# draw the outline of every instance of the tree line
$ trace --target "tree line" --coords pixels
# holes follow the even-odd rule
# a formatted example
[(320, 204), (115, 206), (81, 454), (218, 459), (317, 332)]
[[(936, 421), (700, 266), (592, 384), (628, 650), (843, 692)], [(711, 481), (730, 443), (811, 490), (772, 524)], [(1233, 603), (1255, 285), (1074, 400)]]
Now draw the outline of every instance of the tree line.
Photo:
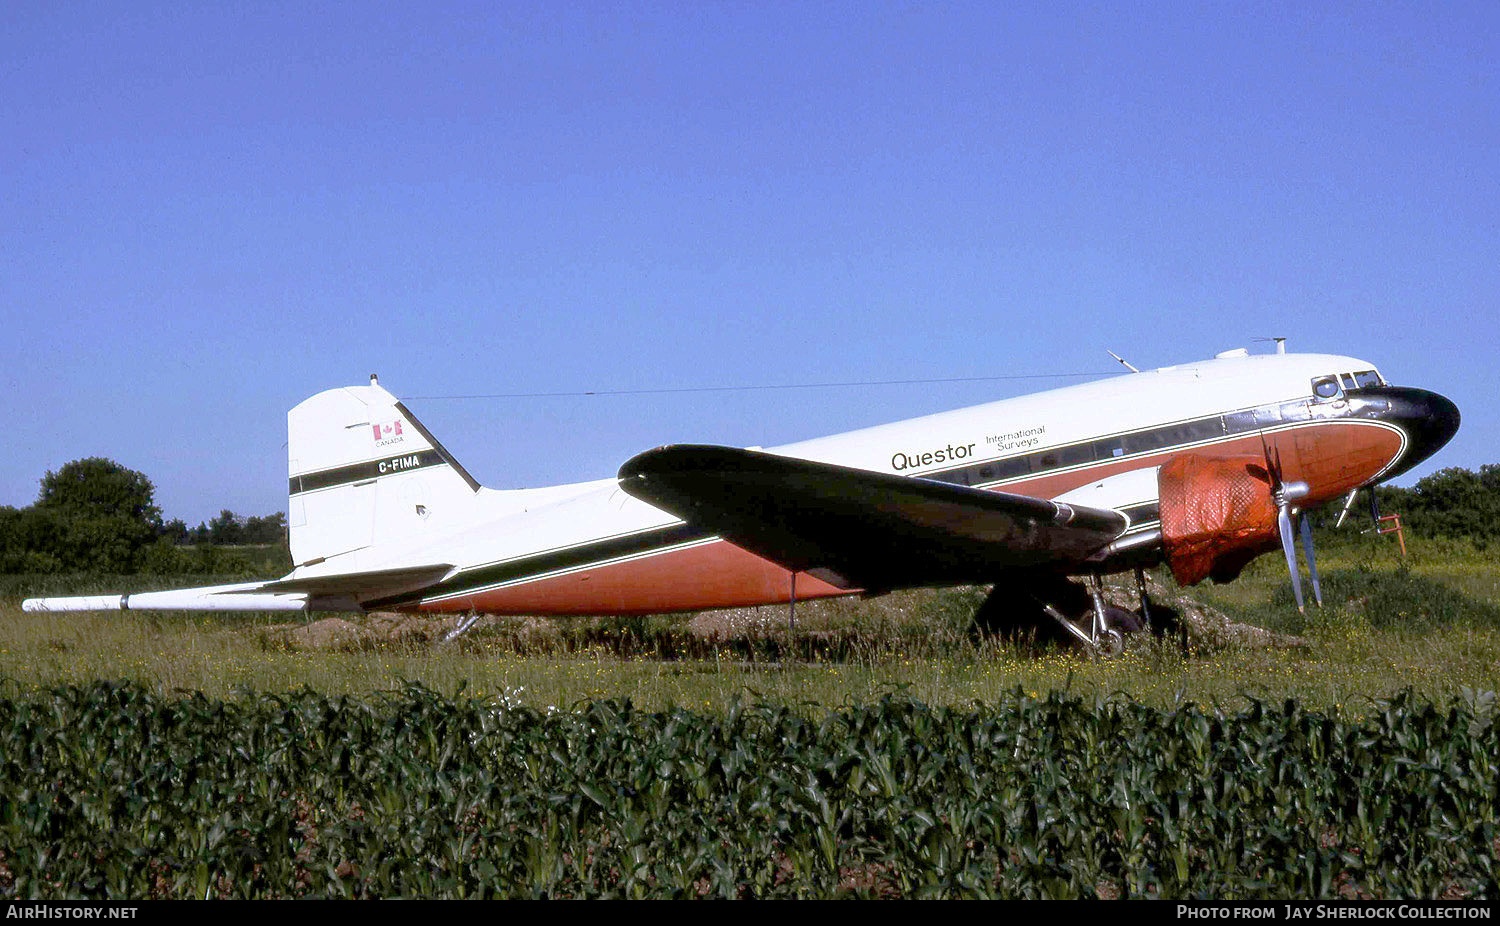
[(261, 545), (284, 544), (287, 539), (286, 515), (281, 511), (265, 516), (238, 516), (228, 509), (223, 509), (218, 516), (191, 529), (179, 518), (163, 523), (160, 534), (178, 545)]
[(0, 573), (42, 574), (84, 572), (122, 574), (143, 572), (160, 574), (210, 572), (241, 566), (213, 548), (252, 545), (276, 546), (289, 565), (285, 514), (280, 512), (262, 517), (239, 517), (226, 508), (215, 518), (190, 529), (181, 519), (165, 521), (154, 499), (154, 486), (145, 475), (104, 457), (75, 460), (43, 476), (37, 501), (24, 508), (0, 506)]
[(1383, 486), (1376, 489), (1382, 513), (1399, 513), (1404, 529), (1420, 536), (1455, 538), (1469, 540), (1482, 547), (1500, 541), (1500, 464), (1481, 465), (1478, 472), (1462, 468), (1447, 468), (1423, 478), (1410, 488)]

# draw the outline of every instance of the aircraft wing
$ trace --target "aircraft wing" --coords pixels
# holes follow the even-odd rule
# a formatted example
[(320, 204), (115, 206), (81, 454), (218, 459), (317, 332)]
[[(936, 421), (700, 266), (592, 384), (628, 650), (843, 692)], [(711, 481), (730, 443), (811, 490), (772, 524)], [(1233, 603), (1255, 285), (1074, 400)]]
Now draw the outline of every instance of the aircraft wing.
[(875, 591), (912, 585), (993, 581), (998, 572), (1019, 568), (1064, 568), (1081, 564), (1124, 531), (1128, 519), (1118, 512), (904, 476), (899, 476), (728, 447), (677, 444), (638, 454), (623, 465), (618, 476), (625, 492), (789, 569), (810, 572), (841, 587)]
[(23, 602), (23, 612), (126, 610), (266, 611), (361, 610), (361, 603), (394, 594), (418, 589), (439, 581), (453, 568), (449, 563), (359, 572), (332, 573), (299, 577), (295, 574), (278, 580), (128, 594), (58, 597), (28, 599)]

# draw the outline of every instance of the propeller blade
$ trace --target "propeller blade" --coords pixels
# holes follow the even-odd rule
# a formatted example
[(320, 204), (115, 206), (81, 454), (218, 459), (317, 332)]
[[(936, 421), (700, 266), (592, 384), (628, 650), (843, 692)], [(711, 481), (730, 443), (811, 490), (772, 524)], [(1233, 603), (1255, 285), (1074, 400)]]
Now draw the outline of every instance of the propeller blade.
[(1282, 544), (1292, 582), (1293, 590), (1299, 613), (1305, 613), (1305, 609), (1300, 574), (1297, 564), (1296, 548), (1289, 507), (1286, 503), (1278, 507), (1278, 525)]
[[(1305, 606), (1297, 560), (1295, 532), (1292, 522), (1291, 501), (1307, 496), (1310, 487), (1304, 482), (1285, 483), (1279, 444), (1274, 449), (1274, 462), (1271, 448), (1262, 432), (1260, 436), (1268, 473), (1271, 478), (1272, 498), (1278, 509), (1277, 519), (1281, 542), (1285, 555), (1299, 613), (1305, 613)], [(1314, 590), (1321, 606), (1321, 594), (1316, 582), (1316, 573), (1313, 572), (1315, 586)], [(1309, 563), (1312, 564), (1310, 537), (1308, 543)]]
[(1281, 477), (1279, 447), (1277, 450), (1276, 459), (1273, 463), (1270, 447), (1267, 443), (1263, 431), (1260, 436), (1269, 482), (1273, 493), (1280, 490), (1282, 482)]
[(1380, 508), (1377, 493), (1373, 485), (1369, 493), (1369, 504), (1372, 521), (1372, 527), (1379, 528), (1380, 524)]
[(1310, 517), (1305, 513), (1301, 513), (1299, 517), (1303, 545), (1309, 569), (1314, 598), (1319, 607), (1323, 607), (1323, 602), (1318, 574), (1315, 563), (1314, 548)]

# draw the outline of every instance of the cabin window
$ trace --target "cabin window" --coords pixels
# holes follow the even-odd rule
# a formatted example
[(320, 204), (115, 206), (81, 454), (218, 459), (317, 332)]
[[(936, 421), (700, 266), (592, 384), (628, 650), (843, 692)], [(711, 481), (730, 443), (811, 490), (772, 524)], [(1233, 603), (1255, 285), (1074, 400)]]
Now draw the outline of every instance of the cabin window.
[(1317, 398), (1325, 400), (1336, 398), (1342, 393), (1337, 377), (1330, 375), (1318, 377), (1312, 380), (1312, 391)]
[(1023, 476), (1029, 473), (1032, 469), (1031, 456), (1027, 455), (999, 461), (995, 464), (995, 478), (1005, 479)]
[(1308, 420), (1310, 407), (1316, 403), (1305, 401), (1284, 403), (1278, 410), (1279, 419), (1284, 422), (1291, 422)]
[(1123, 441), (1124, 450), (1128, 453), (1136, 453), (1147, 452), (1159, 449), (1163, 444), (1161, 440), (1159, 431), (1147, 431), (1124, 436)]
[(1065, 466), (1093, 462), (1095, 458), (1095, 454), (1092, 444), (1081, 444), (1063, 448), (1059, 452), (1061, 464)]
[(1224, 433), (1231, 435), (1255, 430), (1257, 426), (1255, 411), (1239, 411), (1225, 414), (1222, 419)]
[(1224, 435), (1222, 420), (1216, 417), (1192, 422), (1186, 427), (1190, 440), (1199, 441), (1219, 438)]
[[(1257, 428), (1262, 428), (1279, 425), (1282, 421), (1282, 411), (1280, 406), (1263, 406), (1254, 410), (1255, 419)], [(1305, 407), (1306, 403), (1300, 403)]]

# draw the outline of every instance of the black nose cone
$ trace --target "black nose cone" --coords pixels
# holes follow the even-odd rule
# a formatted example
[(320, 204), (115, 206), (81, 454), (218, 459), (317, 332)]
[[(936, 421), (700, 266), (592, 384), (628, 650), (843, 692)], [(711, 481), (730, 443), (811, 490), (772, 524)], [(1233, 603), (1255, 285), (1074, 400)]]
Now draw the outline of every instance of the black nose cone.
[(1376, 387), (1350, 394), (1369, 401), (1384, 402), (1387, 407), (1377, 416), (1402, 428), (1407, 434), (1407, 445), (1400, 458), (1383, 478), (1388, 479), (1403, 473), (1432, 456), (1451, 439), (1459, 428), (1461, 417), (1457, 406), (1448, 398), (1431, 391), (1409, 387)]

